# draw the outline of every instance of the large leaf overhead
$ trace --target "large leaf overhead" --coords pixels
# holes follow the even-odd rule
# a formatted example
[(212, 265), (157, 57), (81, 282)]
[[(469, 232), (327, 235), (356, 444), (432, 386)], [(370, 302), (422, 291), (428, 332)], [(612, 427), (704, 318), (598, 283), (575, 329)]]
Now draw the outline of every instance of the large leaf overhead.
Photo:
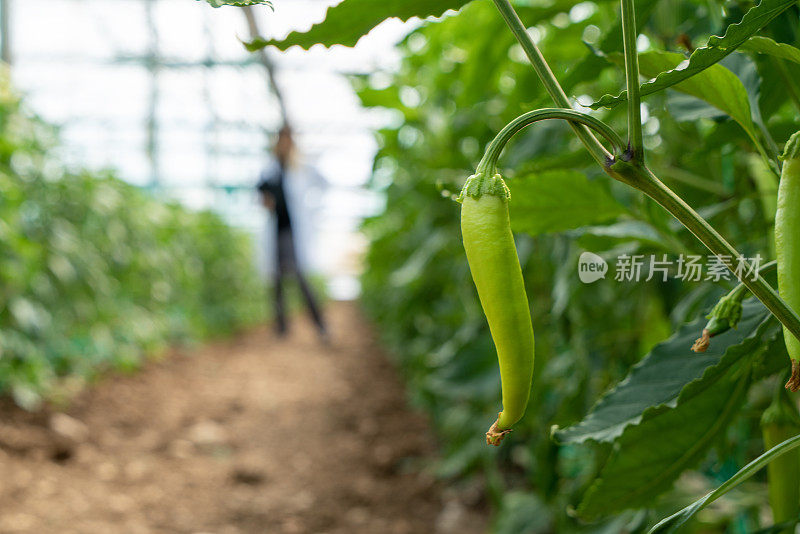
[(284, 50), (295, 44), (307, 49), (315, 44), (322, 44), (327, 47), (337, 44), (348, 46), (354, 46), (360, 38), (386, 19), (395, 18), (405, 21), (413, 17), (440, 16), (449, 10), (458, 10), (471, 0), (345, 0), (339, 4), (328, 9), (324, 20), (305, 32), (292, 32), (282, 41), (258, 39), (246, 45), (249, 50), (257, 50), (272, 45)]
[[(675, 84), (674, 89), (698, 98), (719, 109), (727, 114), (742, 126), (753, 139), (758, 138), (753, 123), (748, 93), (742, 82), (731, 70), (720, 64), (715, 64), (687, 79)], [(640, 69), (643, 74), (648, 75), (663, 71), (680, 63), (682, 59), (681, 54), (658, 51), (651, 51), (640, 55)], [(622, 61), (621, 55), (618, 61)]]
[[(726, 67), (721, 64), (714, 64), (700, 72), (672, 86), (673, 89), (697, 98), (722, 111), (740, 124), (754, 142), (758, 143), (758, 137), (752, 115), (748, 92), (739, 77)], [(639, 55), (639, 62), (640, 72), (645, 75), (653, 75), (657, 73), (666, 71), (682, 62), (684, 57), (678, 53), (658, 51), (649, 51)], [(608, 54), (608, 59), (620, 65), (624, 65), (624, 57), (618, 53)], [(673, 115), (679, 117), (675, 110), (673, 105)]]
[[(729, 26), (723, 37), (715, 36), (710, 37), (706, 46), (696, 49), (688, 59), (669, 69), (660, 72), (652, 79), (641, 85), (640, 90), (642, 95), (652, 94), (677, 84), (701, 72), (722, 60), (744, 43), (754, 34), (791, 6), (795, 4), (797, 0), (762, 0), (760, 4), (752, 8), (745, 14), (740, 22)], [(595, 109), (602, 107), (612, 107), (627, 100), (627, 92), (623, 91), (618, 96), (606, 95), (589, 106)]]

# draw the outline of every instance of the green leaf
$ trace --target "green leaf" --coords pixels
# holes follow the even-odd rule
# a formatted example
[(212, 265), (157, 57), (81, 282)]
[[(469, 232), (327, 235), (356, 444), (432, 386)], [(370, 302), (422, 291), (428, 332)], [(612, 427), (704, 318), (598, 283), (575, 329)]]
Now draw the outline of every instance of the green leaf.
[(744, 304), (743, 315), (739, 326), (715, 337), (706, 353), (693, 353), (690, 348), (705, 326), (707, 319), (703, 317), (683, 326), (669, 339), (659, 344), (639, 363), (631, 371), (621, 383), (602, 397), (583, 420), (575, 425), (554, 431), (553, 436), (559, 443), (608, 442), (616, 440), (629, 426), (638, 424), (648, 415), (647, 410), (657, 407), (675, 408), (684, 389), (690, 384), (701, 379), (708, 368), (720, 365), (724, 358), (729, 365), (732, 359), (739, 356), (745, 346), (750, 347), (760, 341), (762, 326), (769, 313), (758, 301), (749, 298)]
[(266, 5), (272, 7), (272, 2), (269, 0), (205, 0), (208, 4), (215, 8), (218, 8), (224, 6), (236, 6), (240, 7), (244, 6), (261, 5)]
[(800, 49), (785, 43), (779, 43), (767, 37), (759, 36), (753, 36), (741, 46), (741, 49), (771, 56), (800, 64)]
[[(762, 28), (788, 8), (796, 3), (796, 0), (763, 0), (760, 4), (752, 8), (745, 14), (740, 22), (729, 25), (723, 37), (711, 36), (706, 46), (696, 49), (687, 61), (680, 54), (673, 54), (682, 60), (657, 72), (648, 72), (642, 69), (642, 75), (654, 77), (640, 86), (641, 96), (657, 92), (680, 83), (710, 68), (738, 48), (756, 32)], [(612, 107), (626, 101), (628, 92), (624, 91), (617, 96), (605, 95), (588, 107), (595, 109), (602, 107)]]
[(458, 10), (471, 0), (345, 0), (338, 5), (328, 8), (325, 19), (305, 32), (293, 32), (281, 41), (258, 39), (246, 44), (248, 50), (253, 51), (272, 45), (283, 51), (295, 44), (307, 49), (315, 44), (322, 44), (327, 47), (337, 44), (348, 46), (354, 46), (360, 38), (386, 19), (395, 18), (405, 21), (413, 17), (442, 16), (447, 10)]
[(586, 441), (613, 443), (612, 451), (599, 474), (585, 495), (578, 511), (581, 516), (592, 518), (623, 509), (651, 505), (654, 498), (668, 489), (681, 473), (701, 460), (713, 443), (736, 416), (751, 383), (754, 364), (761, 361), (765, 353), (766, 339), (776, 337), (780, 330), (761, 304), (750, 298), (745, 304), (744, 318), (737, 329), (715, 337), (707, 353), (697, 354), (690, 351), (691, 343), (699, 334), (706, 321), (702, 318), (680, 329), (676, 335), (656, 347), (630, 374), (624, 381), (601, 400), (582, 423), (554, 434), (557, 441), (578, 443)]
[(680, 93), (670, 93), (667, 98), (667, 108), (671, 116), (678, 122), (694, 122), (701, 118), (715, 119), (725, 117), (725, 113), (713, 106), (703, 101), (689, 95)]
[(700, 499), (669, 517), (662, 520), (651, 529), (648, 534), (670, 534), (675, 532), (698, 512), (723, 495), (753, 476), (759, 470), (774, 460), (800, 446), (800, 435), (797, 435), (773, 447), (748, 464), (720, 486)]
[(539, 173), (508, 181), (512, 194), (510, 204), (512, 230), (535, 235), (543, 233), (564, 231), (582, 226), (604, 222), (620, 215), (625, 212), (624, 208), (612, 197), (599, 181), (589, 181), (582, 173), (575, 171), (558, 170)]
[(627, 242), (636, 241), (647, 246), (659, 249), (671, 250), (665, 241), (665, 237), (653, 226), (643, 221), (633, 220), (625, 220), (614, 224), (608, 225), (586, 227), (578, 230), (575, 233), (582, 247), (592, 251), (603, 250), (616, 246), (621, 242)]

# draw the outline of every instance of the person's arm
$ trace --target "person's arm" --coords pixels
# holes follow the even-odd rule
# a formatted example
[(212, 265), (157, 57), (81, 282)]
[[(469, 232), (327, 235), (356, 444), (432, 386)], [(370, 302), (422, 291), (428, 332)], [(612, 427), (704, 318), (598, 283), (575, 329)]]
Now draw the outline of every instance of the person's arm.
[(275, 211), (275, 201), (274, 196), (270, 193), (266, 191), (261, 191), (260, 195), (261, 199), (262, 206), (264, 206), (267, 210), (271, 211)]
[(263, 207), (270, 211), (274, 211), (276, 203), (274, 193), (270, 183), (271, 176), (265, 171), (260, 178), (257, 187), (256, 187), (259, 193), (261, 203)]

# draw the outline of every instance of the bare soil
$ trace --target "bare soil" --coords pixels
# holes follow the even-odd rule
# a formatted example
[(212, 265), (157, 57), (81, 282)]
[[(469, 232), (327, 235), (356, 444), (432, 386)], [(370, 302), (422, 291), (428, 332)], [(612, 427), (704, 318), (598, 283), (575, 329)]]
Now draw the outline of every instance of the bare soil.
[(429, 473), (436, 452), (426, 419), (407, 407), (398, 374), (377, 346), (369, 327), (353, 304), (337, 303), (327, 309), (334, 340), (323, 346), (307, 322), (298, 318), (288, 339), (277, 339), (266, 327), (189, 353), (174, 353), (131, 376), (110, 376), (81, 394), (63, 412), (50, 408), (31, 414), (6, 403), (0, 407), (0, 533), (70, 534), (119, 533), (399, 533), (478, 534), (486, 531), (486, 514), (479, 500), (446, 488)]

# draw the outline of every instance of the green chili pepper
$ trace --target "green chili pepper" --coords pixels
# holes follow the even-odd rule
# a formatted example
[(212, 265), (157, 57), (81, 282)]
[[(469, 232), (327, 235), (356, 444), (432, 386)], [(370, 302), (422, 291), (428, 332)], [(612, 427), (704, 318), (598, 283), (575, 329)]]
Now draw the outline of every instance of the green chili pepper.
[(469, 177), (458, 200), (462, 203), (461, 222), (463, 241), (469, 265), (497, 352), (501, 377), (503, 410), (486, 435), (488, 445), (499, 445), (512, 426), (523, 416), (530, 394), (534, 357), (534, 344), (532, 323), (520, 265), (510, 226), (508, 206), (509, 191), (500, 175), (488, 177), (481, 173)]
[[(783, 165), (778, 193), (778, 204), (775, 225), (775, 238), (778, 268), (778, 286), (780, 295), (790, 307), (800, 311), (800, 132), (796, 132), (787, 142), (783, 157)], [(786, 385), (787, 389), (795, 392), (800, 386), (800, 342), (788, 329), (784, 328), (784, 337), (788, 353), (792, 363), (792, 375)]]
[(707, 318), (710, 319), (703, 330), (701, 338), (697, 339), (692, 347), (693, 352), (705, 352), (710, 345), (711, 338), (727, 331), (731, 328), (736, 328), (741, 318), (743, 307), (741, 301), (744, 295), (744, 290), (737, 286), (734, 292), (721, 298)]
[[(709, 347), (712, 338), (725, 332), (732, 328), (736, 329), (741, 318), (743, 309), (742, 302), (747, 293), (746, 287), (741, 281), (734, 289), (720, 299), (706, 318), (710, 319), (702, 331), (702, 336), (695, 341), (692, 347), (693, 352), (705, 352)], [(765, 264), (758, 269), (758, 275), (762, 276), (776, 269), (778, 263), (774, 260)]]
[[(771, 461), (767, 467), (768, 490), (769, 502), (775, 524), (795, 520), (800, 512), (800, 486), (798, 486), (798, 477), (800, 477), (800, 453), (793, 451)], [(769, 407), (762, 414), (761, 425), (764, 449), (768, 450), (788, 439), (797, 435), (800, 430), (800, 417), (792, 400), (788, 396), (785, 390), (779, 390)], [(786, 528), (781, 534), (794, 532), (794, 528)]]

